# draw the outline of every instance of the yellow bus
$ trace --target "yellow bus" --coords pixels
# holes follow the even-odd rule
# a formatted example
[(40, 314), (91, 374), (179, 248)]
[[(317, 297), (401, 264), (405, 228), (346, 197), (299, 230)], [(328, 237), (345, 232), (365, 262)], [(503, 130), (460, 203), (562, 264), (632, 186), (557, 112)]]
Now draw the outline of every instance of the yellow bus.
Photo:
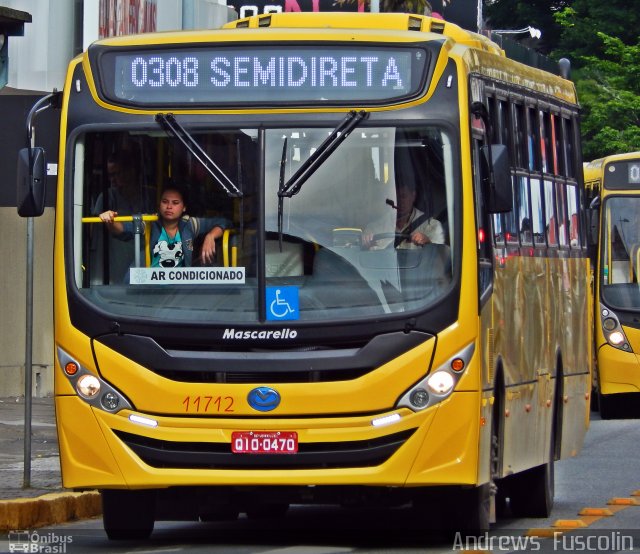
[[(588, 425), (591, 376), (588, 273), (577, 100), (570, 80), (509, 60), (492, 41), (439, 19), (405, 14), (286, 13), (243, 18), (217, 30), (120, 37), (98, 41), (71, 63), (62, 95), (55, 234), (55, 400), (64, 487), (102, 491), (104, 528), (111, 539), (149, 536), (156, 520), (284, 515), (291, 504), (320, 503), (408, 506), (429, 526), (470, 531), (487, 529), (497, 513), (547, 517), (553, 504), (554, 460), (578, 454)], [(34, 144), (20, 155), (19, 213), (34, 217), (41, 207), (44, 152)], [(180, 241), (156, 214), (158, 201), (170, 186), (182, 191)], [(214, 218), (219, 224), (215, 264), (197, 264), (200, 231)], [(134, 194), (119, 200), (122, 173), (136, 173)], [(101, 221), (111, 210), (121, 232)], [(127, 161), (111, 165), (123, 150)]]
[(584, 164), (584, 178), (588, 201), (593, 208), (593, 243), (599, 245), (594, 256), (594, 331), (596, 366), (594, 371), (594, 396), (602, 419), (631, 415), (634, 411), (632, 403), (636, 401), (640, 392), (640, 365), (636, 353), (640, 351), (640, 329), (637, 321), (640, 304), (638, 293), (638, 273), (640, 237), (640, 227), (635, 204), (640, 201), (640, 151), (607, 156)]

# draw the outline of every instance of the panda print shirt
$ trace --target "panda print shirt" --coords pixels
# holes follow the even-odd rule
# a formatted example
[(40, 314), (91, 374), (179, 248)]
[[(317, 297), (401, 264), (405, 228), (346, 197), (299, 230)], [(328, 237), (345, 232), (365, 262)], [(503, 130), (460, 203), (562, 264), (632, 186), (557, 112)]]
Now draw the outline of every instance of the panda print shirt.
[(168, 268), (184, 266), (184, 256), (181, 237), (178, 230), (174, 237), (170, 238), (167, 234), (164, 227), (157, 242), (153, 247), (152, 252), (152, 267), (164, 267)]

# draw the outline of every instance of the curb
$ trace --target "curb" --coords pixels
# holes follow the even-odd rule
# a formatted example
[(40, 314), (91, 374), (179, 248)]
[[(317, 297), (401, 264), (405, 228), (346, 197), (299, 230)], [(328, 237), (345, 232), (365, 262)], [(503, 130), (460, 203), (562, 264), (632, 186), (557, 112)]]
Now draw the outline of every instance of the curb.
[(35, 528), (55, 524), (63, 523), (71, 520), (95, 517), (102, 513), (101, 497), (98, 491), (51, 493), (33, 498), (21, 498), (9, 500), (0, 500), (0, 531)]

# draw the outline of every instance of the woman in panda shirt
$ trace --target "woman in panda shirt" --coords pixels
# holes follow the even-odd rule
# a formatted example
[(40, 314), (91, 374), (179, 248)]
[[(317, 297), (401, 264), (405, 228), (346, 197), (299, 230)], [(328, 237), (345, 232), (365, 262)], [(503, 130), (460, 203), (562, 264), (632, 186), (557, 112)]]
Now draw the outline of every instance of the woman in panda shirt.
[[(158, 220), (152, 223), (150, 241), (151, 267), (180, 267), (193, 265), (194, 243), (198, 237), (203, 237), (199, 260), (202, 265), (209, 265), (215, 261), (216, 249), (215, 241), (222, 236), (225, 229), (229, 226), (227, 220), (221, 217), (207, 218), (194, 218), (186, 215), (186, 207), (183, 193), (176, 187), (169, 187), (163, 190), (159, 203), (158, 214)], [(119, 239), (127, 241), (133, 238), (133, 222), (115, 222), (118, 213), (112, 210), (108, 210), (100, 214), (100, 219), (105, 223), (112, 234)]]

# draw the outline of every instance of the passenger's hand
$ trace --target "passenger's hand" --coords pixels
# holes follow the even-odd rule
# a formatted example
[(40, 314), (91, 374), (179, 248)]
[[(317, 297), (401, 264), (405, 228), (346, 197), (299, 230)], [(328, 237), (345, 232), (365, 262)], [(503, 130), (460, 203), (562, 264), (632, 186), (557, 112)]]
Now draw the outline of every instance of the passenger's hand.
[(114, 222), (114, 218), (117, 217), (118, 213), (116, 211), (108, 210), (98, 215), (100, 218), (104, 223), (111, 224), (115, 223)]
[(216, 247), (215, 242), (215, 235), (213, 231), (205, 235), (202, 246), (200, 259), (202, 263), (207, 264), (213, 263), (215, 260)]
[(362, 236), (362, 244), (363, 248), (370, 248), (374, 245), (376, 241), (373, 240), (373, 233), (363, 233)]
[(422, 246), (431, 242), (429, 238), (423, 233), (416, 231), (415, 232), (411, 234), (411, 242), (416, 245), (418, 246)]

